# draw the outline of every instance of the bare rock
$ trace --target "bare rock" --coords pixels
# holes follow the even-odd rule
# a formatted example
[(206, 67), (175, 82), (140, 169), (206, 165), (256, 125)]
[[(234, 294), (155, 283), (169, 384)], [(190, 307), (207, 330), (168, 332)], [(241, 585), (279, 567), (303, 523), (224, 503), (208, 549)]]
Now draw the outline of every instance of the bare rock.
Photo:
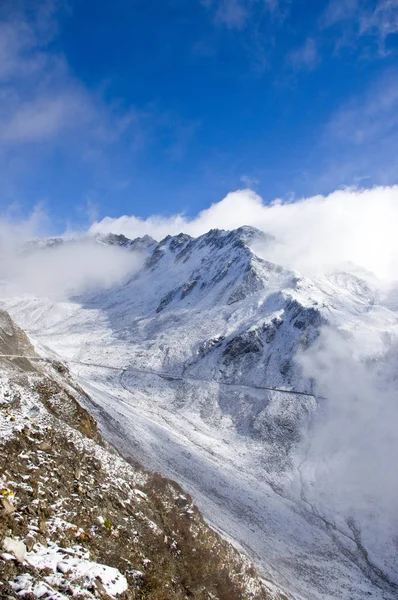
[(47, 533), (48, 531), (47, 521), (44, 519), (40, 519), (39, 522), (39, 529), (41, 533)]
[(52, 446), (49, 442), (45, 441), (44, 441), (37, 445), (39, 450), (46, 451), (44, 452), (51, 451), (52, 447)]
[(12, 514), (16, 510), (14, 506), (11, 501), (7, 498), (3, 496), (0, 500), (1, 505), (3, 509), (2, 511), (1, 511), (3, 515), (7, 515)]
[(106, 590), (100, 578), (101, 577), (96, 577), (95, 582), (95, 584), (99, 593), (103, 595), (108, 595)]
[(33, 548), (36, 542), (36, 540), (33, 536), (28, 534), (24, 540), (23, 540), (27, 548), (28, 553), (29, 552), (32, 551)]

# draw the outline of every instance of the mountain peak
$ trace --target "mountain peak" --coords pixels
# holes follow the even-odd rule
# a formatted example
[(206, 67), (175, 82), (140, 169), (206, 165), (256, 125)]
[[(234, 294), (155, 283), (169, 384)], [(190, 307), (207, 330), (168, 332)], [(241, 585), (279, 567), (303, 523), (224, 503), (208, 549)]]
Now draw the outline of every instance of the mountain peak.
[(212, 229), (198, 238), (202, 243), (209, 244), (218, 248), (229, 246), (241, 246), (239, 247), (248, 246), (255, 242), (267, 242), (272, 241), (273, 237), (252, 226), (242, 226), (233, 230)]
[(134, 251), (144, 251), (155, 247), (157, 243), (153, 238), (148, 235), (146, 235), (132, 239), (128, 238), (122, 234), (116, 234), (110, 233), (105, 235), (97, 235), (95, 239), (100, 243), (109, 245), (122, 247)]

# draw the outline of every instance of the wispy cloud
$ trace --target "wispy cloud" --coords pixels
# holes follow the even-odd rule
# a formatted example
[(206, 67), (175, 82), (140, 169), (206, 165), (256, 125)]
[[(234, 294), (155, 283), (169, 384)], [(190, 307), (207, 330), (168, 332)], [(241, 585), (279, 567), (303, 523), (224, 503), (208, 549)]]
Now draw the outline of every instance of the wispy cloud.
[(366, 37), (371, 42), (375, 43), (375, 47), (380, 56), (388, 52), (387, 46), (388, 38), (392, 35), (398, 33), (398, 0), (376, 0), (376, 2), (364, 0), (331, 0), (321, 17), (320, 24), (322, 28), (326, 28), (337, 26), (341, 28), (341, 35), (338, 41), (338, 45), (355, 45), (361, 37), (363, 41)]
[(259, 185), (260, 181), (257, 177), (250, 175), (242, 175), (240, 178), (241, 183), (246, 187), (252, 189)]
[(37, 204), (36, 206), (27, 217), (22, 216), (19, 205), (10, 205), (7, 210), (0, 214), (0, 248), (4, 254), (4, 250), (10, 251), (14, 251), (16, 247), (22, 243), (34, 238), (49, 235), (51, 232), (52, 223), (42, 204)]
[(241, 0), (220, 0), (215, 11), (215, 22), (224, 25), (230, 29), (241, 29), (246, 25), (249, 15), (249, 8), (245, 2)]
[(49, 49), (49, 45), (56, 33), (56, 16), (58, 7), (55, 2), (45, 2), (39, 10), (28, 13), (23, 7), (19, 10), (3, 10), (0, 14), (0, 94), (1, 101), (0, 118), (0, 139), (3, 143), (38, 142), (54, 138), (67, 129), (70, 130), (91, 122), (95, 117), (96, 109), (86, 90), (73, 78), (63, 55)]
[(303, 68), (307, 69), (311, 69), (315, 67), (319, 61), (319, 54), (317, 44), (313, 38), (310, 37), (305, 40), (304, 44), (295, 50), (291, 52), (288, 56), (288, 63), (295, 69), (299, 69)]
[[(269, 58), (276, 45), (276, 39), (289, 12), (290, 0), (199, 0), (206, 10), (215, 29), (219, 32), (223, 30), (234, 35), (234, 39), (247, 59), (249, 67), (249, 72), (256, 76), (263, 73), (269, 66)], [(198, 40), (194, 46), (195, 53), (204, 56), (214, 56), (217, 52), (217, 38), (211, 37), (211, 45), (207, 39)]]
[(31, 100), (22, 100), (17, 94), (4, 92), (1, 96), (2, 103), (0, 111), (0, 141), (9, 143), (36, 142), (52, 139), (64, 132), (89, 123), (93, 118), (93, 113), (85, 95), (74, 89), (63, 89), (54, 95), (48, 90), (39, 93)]
[[(55, 159), (70, 168), (74, 165), (89, 189), (96, 186), (100, 189), (114, 190), (115, 182), (130, 178), (138, 154), (153, 147), (161, 146), (165, 157), (171, 160), (180, 160), (195, 133), (198, 123), (179, 118), (154, 103), (138, 106), (104, 94), (106, 84), (99, 81), (98, 88), (90, 87), (76, 76), (61, 48), (58, 26), (61, 20), (69, 17), (63, 11), (63, 0), (50, 0), (32, 4), (24, 0), (14, 3), (6, 0), (0, 7), (0, 176), (2, 180), (2, 195), (0, 200), (3, 205), (27, 195), (31, 204), (41, 200), (42, 196), (32, 198), (26, 191), (27, 181), (46, 169), (53, 174)], [(77, 206), (88, 189), (82, 188), (80, 197), (74, 200)]]
[(386, 51), (386, 41), (389, 36), (398, 33), (398, 0), (380, 0), (377, 5), (374, 11), (369, 13), (364, 13), (360, 21), (360, 34), (372, 34), (376, 35), (379, 41), (379, 49), (382, 53)]
[(89, 145), (90, 141), (112, 143), (134, 123), (134, 113), (131, 109), (122, 111), (105, 104), (100, 95), (88, 90), (73, 74), (64, 55), (52, 47), (51, 43), (57, 32), (56, 20), (59, 16), (58, 4), (54, 2), (46, 2), (47, 10), (29, 11), (21, 9), (1, 14), (0, 27), (0, 95), (1, 102), (0, 115), (0, 140), (5, 144), (52, 142), (70, 142), (70, 136), (66, 141), (64, 135), (74, 133), (79, 139), (80, 144), (83, 140)]
[(325, 9), (321, 17), (321, 23), (325, 28), (341, 22), (351, 20), (357, 13), (359, 9), (359, 0), (330, 0)]
[(366, 181), (367, 185), (378, 182), (387, 185), (395, 183), (398, 166), (398, 158), (396, 150), (398, 146), (398, 72), (394, 69), (387, 72), (376, 81), (371, 83), (365, 91), (354, 96), (342, 104), (331, 116), (325, 126), (319, 151), (322, 156), (322, 164), (319, 169), (320, 176), (317, 180), (317, 185), (344, 185)]
[(398, 71), (394, 70), (389, 72), (372, 85), (364, 94), (354, 98), (341, 107), (331, 118), (326, 127), (327, 142), (332, 138), (340, 139), (355, 145), (361, 145), (371, 142), (385, 141), (391, 136), (398, 144)]
[(259, 13), (265, 13), (269, 15), (276, 15), (281, 5), (287, 4), (279, 0), (202, 0), (202, 4), (212, 13), (215, 24), (224, 26), (228, 29), (233, 29), (240, 30), (246, 27), (254, 16)]

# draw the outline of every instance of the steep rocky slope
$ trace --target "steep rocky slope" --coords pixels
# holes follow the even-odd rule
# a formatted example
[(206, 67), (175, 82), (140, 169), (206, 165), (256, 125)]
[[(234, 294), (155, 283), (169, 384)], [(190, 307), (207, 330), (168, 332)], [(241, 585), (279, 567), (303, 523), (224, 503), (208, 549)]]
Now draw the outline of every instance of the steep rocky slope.
[[(72, 596), (82, 598), (150, 598), (156, 600), (196, 598), (225, 600), (287, 598), (272, 586), (261, 582), (249, 561), (230, 546), (205, 524), (190, 497), (175, 483), (127, 462), (103, 440), (92, 417), (81, 407), (80, 402), (89, 399), (63, 364), (55, 361), (35, 361), (36, 353), (25, 335), (2, 310), (0, 316), (0, 492), (0, 594), (0, 598), (35, 597), (60, 600)], [(32, 357), (28, 359), (11, 358), (11, 355)]]

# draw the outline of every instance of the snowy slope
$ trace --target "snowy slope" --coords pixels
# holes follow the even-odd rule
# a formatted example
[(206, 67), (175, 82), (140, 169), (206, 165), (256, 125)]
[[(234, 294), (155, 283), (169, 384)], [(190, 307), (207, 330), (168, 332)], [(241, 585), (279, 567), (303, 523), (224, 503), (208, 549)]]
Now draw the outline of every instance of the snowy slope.
[(95, 420), (80, 406), (85, 394), (64, 364), (37, 356), (27, 337), (4, 311), (0, 311), (0, 596), (9, 600), (22, 597), (49, 600), (65, 600), (71, 597), (90, 600), (169, 598), (183, 600), (189, 595), (199, 599), (230, 600), (288, 600), (277, 587), (260, 579), (252, 563), (207, 526), (189, 496), (176, 484), (125, 460), (99, 434)]
[[(147, 257), (142, 267), (124, 278), (120, 284), (102, 292), (56, 301), (50, 297), (7, 297), (3, 303), (20, 325), (25, 327), (42, 352), (65, 358), (95, 402), (88, 407), (99, 420), (106, 435), (128, 454), (186, 485), (209, 520), (229, 537), (249, 551), (266, 573), (298, 597), (308, 600), (346, 598), (361, 600), (369, 593), (378, 598), (396, 598), (398, 581), (396, 536), (398, 528), (373, 497), (359, 506), (345, 504), (338, 494), (331, 495), (324, 474), (331, 467), (322, 455), (316, 463), (309, 444), (317, 417), (327, 403), (323, 377), (296, 358), (315, 347), (325, 326), (351, 337), (370, 330), (376, 336), (397, 336), (397, 315), (391, 306), (380, 306), (377, 291), (356, 274), (340, 273), (310, 278), (267, 261), (251, 251), (251, 245), (260, 240), (265, 249), (272, 240), (253, 228), (246, 227), (230, 232), (214, 230), (196, 239), (183, 234), (166, 238), (154, 247), (151, 240), (126, 241), (113, 238), (106, 243), (137, 250)], [(395, 375), (392, 360), (381, 361), (390, 380)], [(374, 349), (363, 348), (365, 360), (372, 359)], [(392, 341), (386, 355), (395, 356)]]

